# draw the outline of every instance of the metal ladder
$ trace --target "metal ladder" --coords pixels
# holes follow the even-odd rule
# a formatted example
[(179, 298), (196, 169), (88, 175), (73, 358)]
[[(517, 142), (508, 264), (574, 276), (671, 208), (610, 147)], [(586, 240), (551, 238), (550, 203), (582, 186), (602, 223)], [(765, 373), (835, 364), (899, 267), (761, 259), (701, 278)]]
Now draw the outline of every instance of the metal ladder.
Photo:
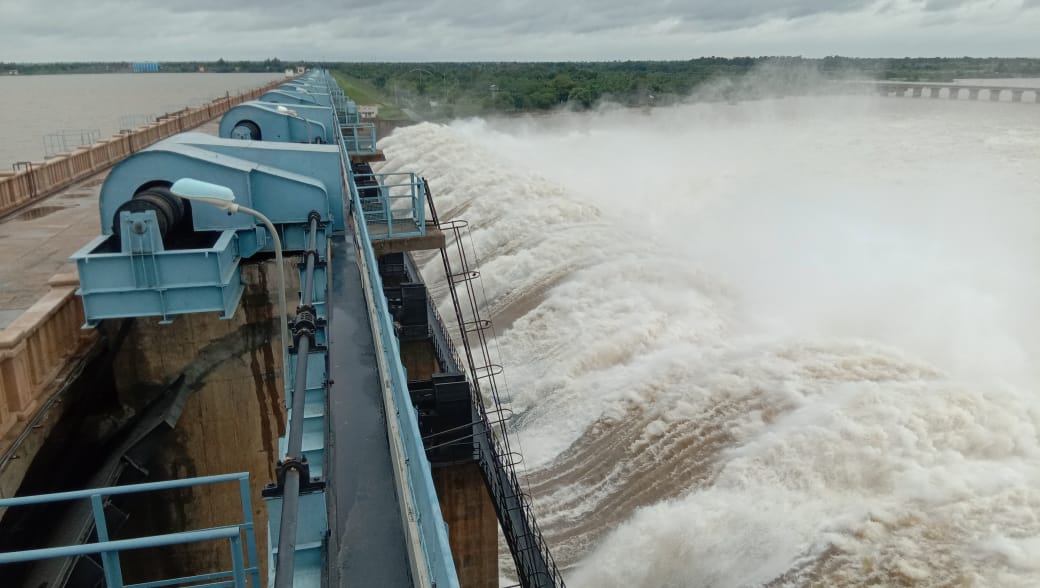
[[(446, 233), (452, 233), (456, 247), (454, 264), (445, 244), (440, 250), (446, 281), (459, 327), (465, 368), (469, 375), (475, 424), (474, 443), (482, 476), (488, 489), (504, 536), (513, 556), (521, 586), (541, 588), (566, 586), (537, 524), (532, 508), (530, 496), (522, 488), (515, 467), (523, 457), (512, 449), (507, 423), (513, 413), (502, 405), (496, 378), (502, 371), (502, 366), (494, 363), (488, 348), (488, 333), (493, 334), (492, 322), (481, 317), (474, 283), (481, 276), (464, 245), (463, 230), (469, 225), (463, 220), (440, 223), (427, 179), (423, 178), (426, 199), (429, 206), (433, 223)], [(458, 293), (461, 285), (465, 299)], [(491, 406), (486, 406), (485, 397), (490, 400)]]

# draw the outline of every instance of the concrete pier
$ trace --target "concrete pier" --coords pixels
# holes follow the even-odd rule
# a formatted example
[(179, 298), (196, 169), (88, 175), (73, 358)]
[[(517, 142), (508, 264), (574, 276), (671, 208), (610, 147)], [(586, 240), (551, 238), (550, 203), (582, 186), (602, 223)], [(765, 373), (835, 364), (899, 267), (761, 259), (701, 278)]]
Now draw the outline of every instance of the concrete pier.
[[(158, 447), (151, 475), (157, 480), (240, 472), (250, 473), (252, 509), (257, 530), (267, 528), (267, 511), (259, 490), (276, 475), (273, 467), (278, 458), (278, 437), (285, 434), (286, 417), (281, 352), (278, 342), (278, 302), (271, 287), (278, 279), (273, 260), (243, 267), (246, 289), (239, 311), (229, 320), (220, 319), (216, 313), (184, 315), (169, 325), (158, 324), (158, 319), (135, 319), (113, 369), (121, 404), (140, 410), (147, 399), (146, 391), (164, 388), (184, 375), (182, 385), (190, 390), (171, 441)], [(239, 510), (238, 488), (227, 485), (213, 485), (173, 492), (140, 495), (130, 507), (135, 515), (121, 532), (124, 537), (143, 536), (170, 529), (200, 528), (232, 523)], [(128, 582), (154, 579), (157, 566), (167, 578), (231, 568), (230, 554), (205, 543), (195, 543), (166, 548), (161, 558), (125, 558), (124, 567)], [(294, 291), (300, 287), (294, 264), (299, 259), (286, 259), (287, 290)], [(256, 534), (259, 553), (266, 553), (268, 536), (262, 532)], [(266, 558), (260, 558), (261, 577), (266, 577)]]
[[(464, 588), (495, 588), (499, 585), (498, 566), (498, 520), (479, 466), (472, 459), (456, 463), (434, 463), (432, 474), (440, 501), (442, 515), (448, 527), (450, 544), (460, 584)], [(440, 371), (435, 347), (431, 338), (401, 342), (401, 357), (411, 380), (427, 380)]]

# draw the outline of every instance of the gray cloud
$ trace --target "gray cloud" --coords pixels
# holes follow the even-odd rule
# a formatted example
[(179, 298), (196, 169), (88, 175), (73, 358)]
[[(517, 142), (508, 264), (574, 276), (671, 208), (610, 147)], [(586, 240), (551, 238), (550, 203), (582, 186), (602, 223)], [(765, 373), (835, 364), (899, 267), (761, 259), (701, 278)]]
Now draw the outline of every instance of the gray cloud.
[[(1040, 25), (1040, 0), (780, 0), (499, 0), (387, 0), (375, 3), (352, 0), (48, 0), (44, 10), (39, 0), (0, 0), (0, 61), (258, 58), (361, 60), (483, 60), (681, 58), (707, 54), (899, 55), (908, 35), (921, 42), (911, 55), (1016, 54), (1040, 51), (1031, 33)], [(921, 28), (943, 32), (942, 36), (920, 33)], [(991, 34), (996, 22), (1004, 29), (999, 35)]]

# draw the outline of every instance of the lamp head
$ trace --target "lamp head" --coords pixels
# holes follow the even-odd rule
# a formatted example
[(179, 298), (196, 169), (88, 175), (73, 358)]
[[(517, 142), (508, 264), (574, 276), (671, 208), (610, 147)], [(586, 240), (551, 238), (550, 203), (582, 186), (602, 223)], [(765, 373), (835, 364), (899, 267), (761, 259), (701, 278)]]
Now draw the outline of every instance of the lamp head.
[(170, 189), (173, 194), (187, 200), (204, 202), (225, 210), (232, 212), (238, 208), (234, 201), (235, 199), (234, 192), (228, 187), (190, 178), (182, 178), (174, 182)]

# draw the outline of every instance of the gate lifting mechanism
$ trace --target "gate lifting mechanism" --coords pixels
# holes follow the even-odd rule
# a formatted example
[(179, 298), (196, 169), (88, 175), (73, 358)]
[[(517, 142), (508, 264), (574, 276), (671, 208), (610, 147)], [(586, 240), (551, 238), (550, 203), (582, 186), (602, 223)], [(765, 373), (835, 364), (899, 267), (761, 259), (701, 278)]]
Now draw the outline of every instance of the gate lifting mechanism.
[(101, 235), (72, 255), (81, 276), (78, 294), (82, 297), (88, 327), (110, 318), (157, 316), (167, 323), (180, 314), (217, 311), (226, 319), (233, 315), (243, 291), (239, 264), (242, 259), (273, 250), (273, 240), (256, 219), (243, 213), (230, 214), (211, 206), (188, 203), (168, 190), (179, 179), (192, 178), (231, 189), (240, 205), (257, 210), (271, 220), (279, 232), (286, 250), (304, 251), (309, 212), (314, 211), (336, 231), (344, 226), (339, 150), (336, 146), (220, 139), (197, 133), (182, 133), (135, 154), (112, 169), (100, 192)]

